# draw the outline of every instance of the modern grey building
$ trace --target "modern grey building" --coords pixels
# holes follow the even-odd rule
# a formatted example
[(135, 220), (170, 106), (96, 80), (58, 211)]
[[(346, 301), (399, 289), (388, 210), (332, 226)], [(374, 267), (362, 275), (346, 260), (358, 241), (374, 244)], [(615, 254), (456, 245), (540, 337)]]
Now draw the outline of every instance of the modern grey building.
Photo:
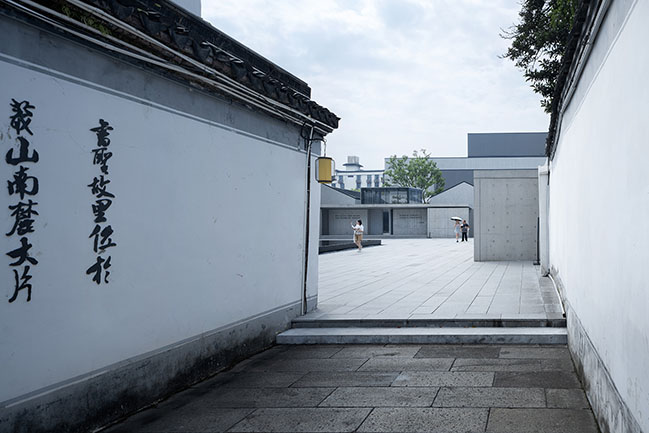
[(534, 169), (545, 163), (545, 143), (547, 136), (546, 132), (518, 132), (514, 133), (469, 133), (467, 141), (468, 145), (468, 157), (433, 158), (442, 173), (445, 180), (445, 191), (463, 182), (473, 185), (474, 181), (473, 170), (527, 169)]
[[(470, 185), (474, 184), (473, 170), (530, 169), (534, 169), (545, 163), (545, 142), (548, 132), (516, 132), (512, 133), (469, 133), (467, 139), (467, 157), (440, 157), (432, 158), (442, 172), (445, 182), (445, 191), (465, 182)], [(385, 158), (385, 164), (387, 170), (389, 158)]]

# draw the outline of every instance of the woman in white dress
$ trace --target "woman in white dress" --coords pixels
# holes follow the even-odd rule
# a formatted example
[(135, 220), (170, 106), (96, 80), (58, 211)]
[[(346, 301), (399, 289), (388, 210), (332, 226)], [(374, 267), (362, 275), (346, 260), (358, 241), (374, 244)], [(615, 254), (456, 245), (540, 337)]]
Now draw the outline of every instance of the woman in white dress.
[(358, 248), (358, 252), (361, 252), (362, 248), (362, 241), (364, 229), (363, 225), (361, 220), (357, 220), (356, 223), (352, 222), (351, 224), (354, 231), (354, 242), (357, 246)]
[(459, 242), (459, 238), (461, 231), (461, 225), (459, 221), (455, 220), (454, 231), (456, 239), (456, 242)]

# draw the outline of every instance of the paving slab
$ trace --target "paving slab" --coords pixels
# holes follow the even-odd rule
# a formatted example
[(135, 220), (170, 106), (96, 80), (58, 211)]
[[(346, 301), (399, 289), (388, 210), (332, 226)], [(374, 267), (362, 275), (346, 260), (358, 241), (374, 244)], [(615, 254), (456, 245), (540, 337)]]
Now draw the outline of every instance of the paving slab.
[(547, 406), (549, 408), (562, 408), (585, 409), (589, 409), (590, 406), (583, 390), (581, 389), (545, 389), (546, 394)]
[(575, 373), (566, 371), (529, 371), (525, 372), (495, 372), (494, 386), (503, 387), (530, 387), (553, 388), (581, 388), (581, 385)]
[(344, 359), (327, 359), (275, 359), (262, 363), (251, 366), (250, 371), (283, 371), (288, 372), (311, 371), (355, 371), (365, 363), (368, 358)]
[(419, 359), (396, 357), (376, 357), (369, 360), (359, 368), (359, 371), (449, 371), (453, 363), (453, 359), (445, 358), (417, 358)]
[(509, 359), (505, 358), (491, 359), (471, 359), (457, 358), (451, 369), (453, 371), (529, 371), (531, 372), (560, 370), (573, 371), (574, 367), (570, 359)]
[(299, 372), (295, 373), (289, 372), (250, 372), (240, 372), (236, 373), (228, 372), (220, 374), (213, 378), (201, 383), (196, 386), (207, 387), (217, 387), (228, 388), (232, 387), (241, 388), (265, 388), (269, 387), (276, 388), (288, 387), (306, 374), (306, 372)]
[(399, 346), (370, 345), (368, 346), (357, 346), (345, 347), (332, 356), (335, 358), (363, 358), (386, 357), (397, 357), (402, 358), (407, 357), (412, 358), (420, 351), (421, 346), (412, 345), (406, 346)]
[(297, 409), (287, 408), (258, 409), (231, 428), (229, 432), (301, 432), (305, 433), (316, 432), (354, 432), (367, 417), (372, 409), (360, 408), (301, 408)]
[(334, 388), (299, 388), (241, 388), (217, 390), (203, 397), (203, 401), (214, 407), (229, 408), (260, 408), (264, 407), (268, 408), (285, 407), (316, 407), (327, 397), (334, 391)]
[(495, 377), (493, 372), (402, 372), (394, 381), (393, 386), (405, 386), (414, 387), (421, 386), (426, 387), (459, 386), (488, 387), (492, 386)]
[(421, 432), (452, 433), (483, 432), (487, 423), (488, 409), (407, 408), (375, 408), (359, 428), (357, 432), (392, 432), (415, 433)]
[(399, 375), (400, 372), (318, 372), (310, 372), (304, 376), (292, 385), (294, 387), (330, 387), (353, 386), (365, 386), (363, 387), (376, 386), (383, 387), (391, 385)]
[(503, 433), (600, 433), (591, 411), (575, 409), (502, 409), (496, 408), (491, 410), (486, 432)]
[(342, 387), (337, 389), (322, 402), (320, 406), (325, 407), (329, 406), (338, 407), (430, 407), (438, 392), (438, 387), (417, 388), (375, 387)]
[(539, 388), (515, 388), (477, 387), (446, 387), (441, 388), (433, 404), (434, 407), (494, 407), (517, 408), (546, 407), (546, 402), (544, 390)]
[(512, 358), (523, 359), (527, 358), (536, 359), (570, 359), (570, 355), (564, 348), (540, 347), (503, 347), (500, 352), (500, 358)]
[(459, 346), (453, 345), (425, 345), (427, 346), (422, 346), (415, 356), (415, 358), (498, 358), (501, 351), (501, 348), (497, 346), (479, 345), (480, 346), (468, 345)]

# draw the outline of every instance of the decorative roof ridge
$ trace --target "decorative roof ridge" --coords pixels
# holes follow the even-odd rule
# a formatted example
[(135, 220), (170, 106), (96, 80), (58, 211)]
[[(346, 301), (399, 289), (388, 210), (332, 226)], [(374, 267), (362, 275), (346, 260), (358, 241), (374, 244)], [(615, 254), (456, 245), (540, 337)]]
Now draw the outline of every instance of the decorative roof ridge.
[(185, 66), (187, 62), (182, 61), (183, 56), (197, 66), (191, 74), (204, 76), (208, 80), (214, 80), (218, 74), (235, 86), (245, 88), (289, 115), (299, 113), (305, 123), (310, 123), (312, 119), (324, 127), (323, 132), (327, 133), (338, 127), (340, 118), (330, 111), (309, 98), (311, 90), (306, 83), (204, 21), (168, 0), (70, 0), (66, 1), (36, 0), (44, 8), (64, 12), (74, 9), (68, 16), (86, 26), (94, 26), (106, 35), (115, 37), (126, 43), (133, 44), (139, 52), (148, 52), (170, 64)]

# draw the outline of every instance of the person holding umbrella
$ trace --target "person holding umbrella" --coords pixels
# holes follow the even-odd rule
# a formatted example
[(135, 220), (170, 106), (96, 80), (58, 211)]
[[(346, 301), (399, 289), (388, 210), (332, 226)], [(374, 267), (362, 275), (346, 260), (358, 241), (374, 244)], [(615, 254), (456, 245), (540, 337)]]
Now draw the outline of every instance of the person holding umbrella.
[(454, 230), (456, 241), (457, 242), (459, 242), (459, 238), (461, 230), (461, 226), (459, 221), (455, 220), (454, 221)]
[(462, 221), (462, 219), (458, 217), (451, 217), (451, 220), (454, 221), (454, 232), (455, 234), (456, 242), (459, 242), (459, 238), (461, 230), (461, 226), (460, 221)]

